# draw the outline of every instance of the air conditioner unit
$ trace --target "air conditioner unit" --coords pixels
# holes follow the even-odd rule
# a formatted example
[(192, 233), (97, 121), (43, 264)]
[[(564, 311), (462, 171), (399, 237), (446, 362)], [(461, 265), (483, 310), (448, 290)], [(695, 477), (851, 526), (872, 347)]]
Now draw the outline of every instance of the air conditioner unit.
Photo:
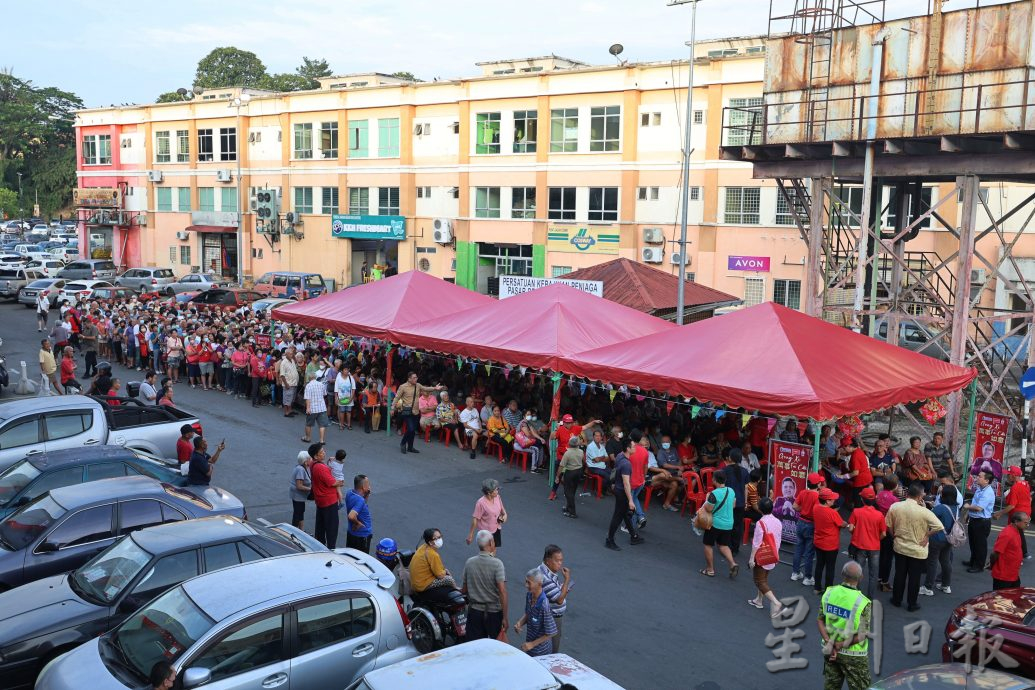
[(986, 269), (977, 268), (979, 269), (971, 269), (971, 276), (970, 280), (972, 285), (983, 285), (986, 281)]
[(450, 219), (436, 218), (433, 222), (433, 238), (435, 243), (442, 244), (448, 244), (452, 242), (453, 238), (452, 222)]
[[(681, 262), (681, 254), (678, 252), (673, 252), (670, 256), (670, 260), (671, 264), (679, 266)], [(691, 263), (692, 257), (687, 257), (685, 262), (688, 267)]]
[(176, 234), (176, 238), (181, 241), (188, 240), (189, 238), (189, 233), (186, 231), (178, 231)]
[(663, 260), (664, 252), (662, 247), (644, 247), (641, 253), (642, 261), (645, 263), (661, 263)]
[(161, 183), (163, 180), (163, 172), (160, 170), (152, 170), (148, 172), (148, 181), (155, 183)]
[(665, 238), (661, 228), (643, 228), (643, 241), (646, 243), (653, 243), (651, 244), (663, 243)]
[(460, 124), (458, 121), (451, 123), (450, 128), (452, 129), (453, 133), (458, 134), (459, 132)]
[(232, 171), (225, 169), (223, 170), (217, 170), (216, 177), (217, 181), (222, 182), (230, 182), (232, 179)]

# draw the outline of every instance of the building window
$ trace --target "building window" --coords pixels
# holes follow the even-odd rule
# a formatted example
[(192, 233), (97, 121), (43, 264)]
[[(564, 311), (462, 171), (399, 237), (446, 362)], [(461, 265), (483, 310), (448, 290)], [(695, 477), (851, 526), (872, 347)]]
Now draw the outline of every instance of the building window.
[(215, 212), (215, 190), (211, 187), (199, 187), (198, 191), (199, 195), (199, 210), (202, 211)]
[(735, 146), (742, 145), (755, 145), (761, 143), (762, 127), (762, 107), (765, 99), (759, 97), (753, 98), (734, 98), (729, 100), (729, 106), (727, 128), (727, 145)]
[(104, 165), (111, 164), (111, 135), (88, 135), (83, 137), (82, 152), (83, 150), (83, 163), (86, 165)]
[(313, 187), (294, 187), (294, 210), (296, 215), (313, 213)]
[(352, 187), (348, 189), (348, 213), (351, 215), (365, 215), (369, 214), (369, 188), (358, 188)]
[(792, 280), (778, 279), (774, 281), (774, 294), (773, 301), (791, 309), (800, 310), (801, 280)]
[(536, 216), (536, 187), (516, 187), (512, 189), (512, 218), (521, 219), (534, 219)]
[(191, 247), (188, 245), (181, 245), (179, 248), (179, 256), (181, 265), (191, 265)]
[(576, 187), (551, 187), (549, 190), (549, 197), (548, 218), (555, 220), (575, 220), (575, 207)]
[(398, 118), (384, 118), (378, 120), (378, 157), (386, 158), (397, 158), (400, 154), (400, 130)]
[(802, 216), (805, 214), (805, 209), (797, 195), (792, 195), (794, 205), (796, 214), (792, 212), (791, 207), (783, 193), (777, 188), (777, 196), (775, 222), (776, 225), (791, 226), (795, 225), (795, 215)]
[(169, 246), (169, 259), (171, 264), (176, 264), (178, 261), (179, 251), (178, 253), (179, 246)]
[(156, 211), (163, 212), (172, 211), (172, 189), (167, 187), (156, 188)]
[(381, 187), (378, 191), (378, 215), (400, 215), (400, 196), (398, 187)]
[(594, 187), (589, 189), (589, 203), (588, 220), (593, 221), (618, 221), (618, 187)]
[(500, 218), (500, 187), (477, 187), (475, 191), (475, 218)]
[(431, 186), (419, 186), (416, 188), (417, 192), (417, 198), (431, 198)]
[(98, 164), (103, 165), (107, 165), (112, 163), (111, 143), (111, 135), (100, 135), (97, 137), (98, 149)]
[(349, 145), (349, 157), (366, 157), (369, 155), (368, 150), (368, 120), (348, 121)]
[(337, 214), (339, 207), (339, 189), (336, 187), (323, 187), (321, 195), (321, 212), (324, 214)]
[(198, 162), (213, 161), (214, 153), (213, 129), (198, 129)]
[(700, 125), (704, 123), (704, 110), (694, 110), (693, 113), (693, 124)]
[(514, 136), (513, 153), (532, 153), (536, 151), (537, 137), (537, 110), (514, 111)]
[(338, 126), (337, 122), (322, 122), (320, 128), (320, 146), (322, 158), (327, 159), (337, 158), (338, 154)]
[(752, 306), (760, 304), (765, 300), (765, 289), (764, 278), (745, 278), (744, 301), (744, 306)]
[(476, 139), (475, 154), (495, 154), (500, 153), (500, 126), (501, 115), (497, 111), (496, 113), (480, 113), (476, 114)]
[(689, 188), (689, 199), (692, 201), (700, 201), (701, 188), (697, 186), (694, 186)]
[(181, 187), (177, 189), (178, 212), (189, 212), (191, 209), (191, 196), (189, 187)]
[(237, 161), (237, 141), (236, 128), (231, 127), (229, 128), (220, 128), (220, 161)]
[(725, 203), (724, 222), (729, 224), (756, 225), (760, 223), (760, 187), (728, 187), (725, 191)]
[(82, 159), (84, 165), (93, 165), (97, 164), (97, 149), (96, 136), (93, 135), (83, 136), (82, 145)]
[(167, 163), (171, 162), (171, 143), (169, 131), (160, 131), (156, 133), (156, 163)]
[(220, 209), (224, 212), (237, 212), (237, 189), (234, 187), (222, 187), (220, 190)]
[(311, 159), (313, 156), (313, 127), (312, 123), (298, 123), (293, 125), (293, 159)]
[(572, 272), (572, 267), (568, 266), (552, 266), (551, 269), (551, 278), (557, 278)]
[(177, 163), (189, 162), (189, 130), (177, 130), (176, 134), (177, 147), (176, 160)]
[[(908, 226), (932, 206), (932, 187), (922, 187), (920, 192), (921, 200), (920, 208), (913, 208), (913, 197), (909, 196), (909, 206), (907, 218), (902, 224), (902, 229)], [(882, 223), (884, 227), (891, 229), (895, 228), (899, 210), (899, 203), (897, 189), (893, 187), (889, 191), (886, 221)], [(917, 225), (922, 229), (930, 229), (932, 216), (929, 215)], [(987, 204), (987, 189), (983, 189), (984, 197)]]
[(660, 191), (658, 187), (638, 187), (638, 200), (646, 201), (647, 200), (658, 200)]
[(619, 151), (621, 110), (620, 106), (591, 107), (590, 136), (590, 152)]
[(576, 152), (578, 143), (578, 108), (573, 108), (551, 109), (551, 135), (550, 152)]

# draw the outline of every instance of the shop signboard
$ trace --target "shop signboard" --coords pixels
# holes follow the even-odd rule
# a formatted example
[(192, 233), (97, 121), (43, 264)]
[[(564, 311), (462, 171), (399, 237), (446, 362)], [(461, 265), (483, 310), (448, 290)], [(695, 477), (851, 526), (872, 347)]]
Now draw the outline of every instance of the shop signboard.
[(331, 228), (333, 237), (340, 238), (378, 240), (390, 240), (397, 241), (406, 239), (406, 226), (405, 217), (392, 215), (347, 215), (333, 214)]
[(766, 272), (770, 272), (770, 257), (762, 256), (734, 256), (732, 255), (728, 257), (728, 270), (733, 271), (743, 271)]
[(75, 188), (73, 191), (73, 203), (76, 207), (91, 208), (120, 208), (122, 205), (122, 191), (116, 188), (104, 187), (97, 187), (95, 188)]
[(559, 278), (540, 278), (528, 276), (521, 276), (505, 275), (499, 277), (499, 299), (503, 299), (527, 292), (556, 283), (561, 283), (599, 297), (603, 297), (603, 281), (596, 281), (574, 280)]
[(769, 456), (772, 460), (772, 489), (775, 497), (773, 515), (780, 519), (782, 526), (782, 541), (789, 543), (797, 543), (796, 525), (799, 516), (793, 505), (798, 492), (806, 488), (806, 480), (811, 465), (812, 447), (805, 445), (780, 441), (773, 439), (770, 443), (770, 452)]
[(609, 226), (603, 227), (549, 227), (547, 234), (547, 251), (592, 254), (603, 254), (618, 255), (620, 243), (620, 232)]

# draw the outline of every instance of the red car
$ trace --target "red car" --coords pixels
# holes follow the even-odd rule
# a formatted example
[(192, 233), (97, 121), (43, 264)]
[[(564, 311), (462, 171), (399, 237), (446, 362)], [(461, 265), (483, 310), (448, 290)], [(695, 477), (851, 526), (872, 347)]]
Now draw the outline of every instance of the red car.
[(190, 299), (188, 303), (201, 305), (216, 306), (226, 310), (234, 310), (266, 296), (258, 292), (241, 288), (212, 288), (202, 292)]
[[(999, 651), (1018, 662), (1018, 667), (1005, 669), (992, 658), (986, 660), (985, 667), (1002, 669), (1027, 678), (1035, 678), (1035, 588), (1022, 587), (987, 592), (964, 602), (952, 612), (945, 629), (946, 640), (942, 650), (943, 662), (963, 662), (969, 654), (971, 663), (978, 664), (978, 648), (982, 633), (987, 639), (1000, 634), (1004, 639)], [(954, 656), (954, 652), (964, 649), (969, 639), (972, 643), (969, 652), (959, 652), (959, 656)], [(984, 656), (991, 655), (990, 638)]]

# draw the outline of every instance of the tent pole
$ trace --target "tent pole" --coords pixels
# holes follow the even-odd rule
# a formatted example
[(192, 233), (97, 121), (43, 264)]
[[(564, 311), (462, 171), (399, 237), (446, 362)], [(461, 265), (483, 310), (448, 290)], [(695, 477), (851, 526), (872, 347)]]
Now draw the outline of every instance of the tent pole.
[(811, 464), (811, 472), (819, 472), (820, 435), (822, 425), (817, 423), (814, 419), (810, 419), (810, 423), (813, 428), (814, 441), (813, 442), (813, 454)]
[(392, 343), (386, 344), (386, 360), (387, 358), (385, 383), (386, 391), (386, 410), (385, 414), (386, 430), (386, 436), (391, 437), (391, 415), (393, 399), (392, 382), (393, 380), (392, 375), (393, 363)]
[(966, 439), (964, 469), (962, 476), (962, 488), (965, 493), (969, 468), (973, 452), (973, 439), (976, 405), (977, 379), (975, 375), (970, 384), (970, 406), (968, 418), (968, 423)]

